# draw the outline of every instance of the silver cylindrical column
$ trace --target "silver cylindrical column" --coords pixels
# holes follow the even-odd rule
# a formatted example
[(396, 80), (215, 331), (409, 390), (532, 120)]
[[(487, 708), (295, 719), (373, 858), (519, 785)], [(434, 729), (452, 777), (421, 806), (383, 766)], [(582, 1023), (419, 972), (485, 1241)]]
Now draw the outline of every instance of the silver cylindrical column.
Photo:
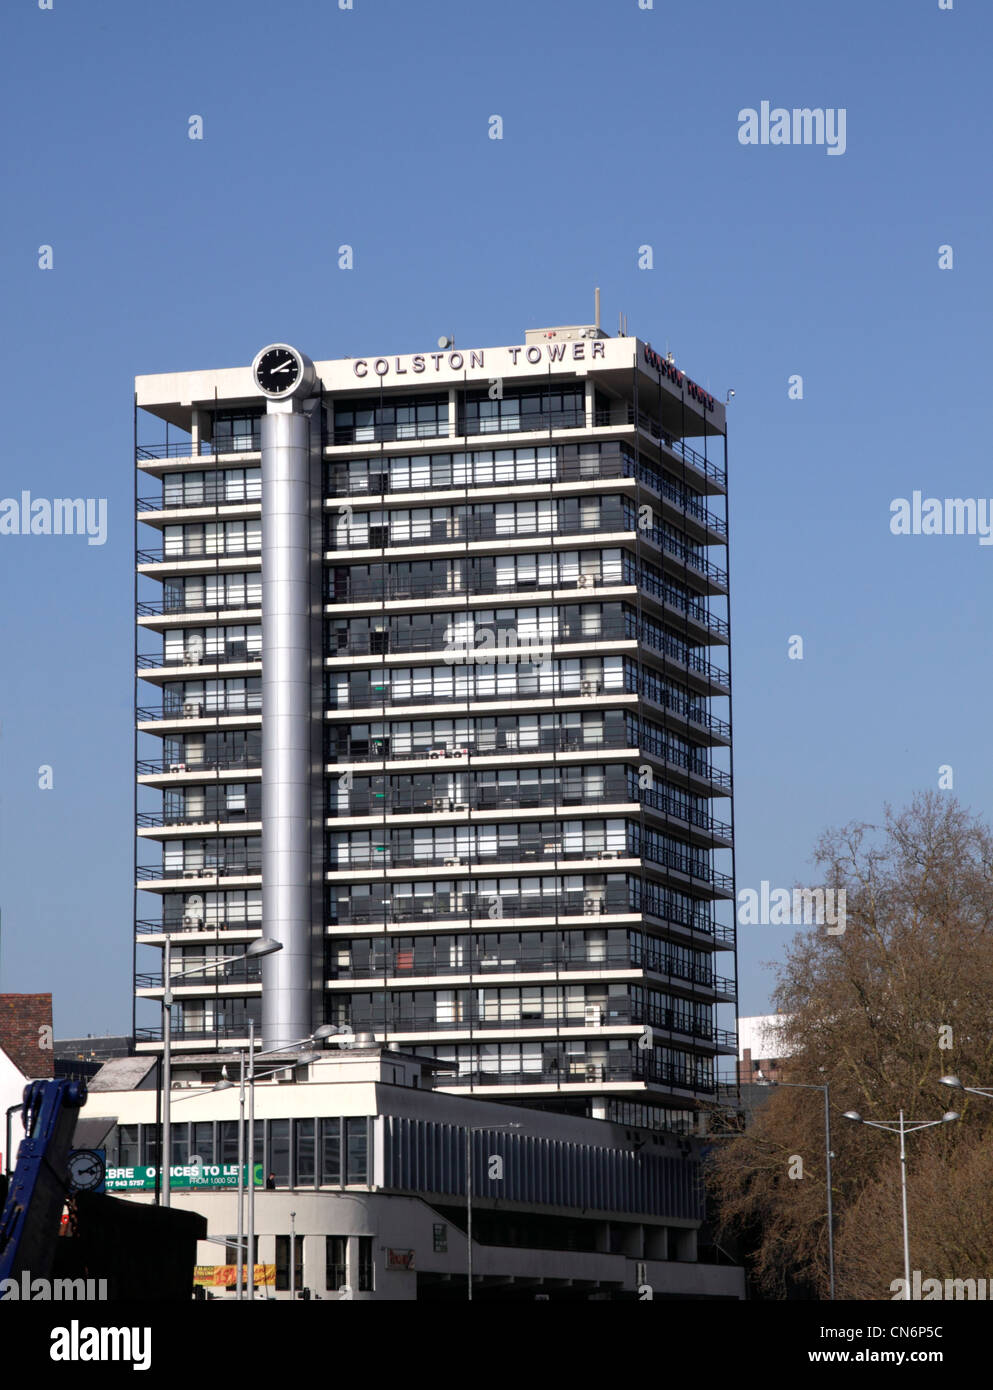
[(306, 414), (279, 405), (262, 419), (262, 902), (264, 934), (282, 942), (282, 950), (263, 958), (262, 1033), (266, 1049), (289, 1045), (311, 1033), (311, 596), (310, 592), (311, 548), (310, 421)]

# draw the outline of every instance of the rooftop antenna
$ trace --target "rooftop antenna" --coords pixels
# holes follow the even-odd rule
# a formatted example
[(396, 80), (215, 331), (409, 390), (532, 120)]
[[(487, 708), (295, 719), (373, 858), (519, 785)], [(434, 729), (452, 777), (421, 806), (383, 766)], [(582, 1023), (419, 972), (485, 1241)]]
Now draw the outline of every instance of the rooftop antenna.
[(599, 331), (601, 322), (600, 313), (600, 291), (599, 287), (595, 287), (595, 328)]

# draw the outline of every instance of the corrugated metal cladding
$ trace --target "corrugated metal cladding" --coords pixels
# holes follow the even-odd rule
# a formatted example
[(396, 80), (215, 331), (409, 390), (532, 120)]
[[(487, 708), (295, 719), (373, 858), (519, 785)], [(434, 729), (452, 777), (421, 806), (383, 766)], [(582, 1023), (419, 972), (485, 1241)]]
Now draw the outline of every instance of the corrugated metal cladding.
[[(698, 1161), (645, 1152), (611, 1149), (486, 1129), (472, 1131), (473, 1196), (498, 1197), (510, 1201), (698, 1220), (703, 1219), (703, 1199)], [(385, 1116), (383, 1187), (409, 1191), (459, 1195), (466, 1193), (465, 1128), (395, 1116)], [(502, 1177), (490, 1176), (495, 1155), (503, 1161)]]

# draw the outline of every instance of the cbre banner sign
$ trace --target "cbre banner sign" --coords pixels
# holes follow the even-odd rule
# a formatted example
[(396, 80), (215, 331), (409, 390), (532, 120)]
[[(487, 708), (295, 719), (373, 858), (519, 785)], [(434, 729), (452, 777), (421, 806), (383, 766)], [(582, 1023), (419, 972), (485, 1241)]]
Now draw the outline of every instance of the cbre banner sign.
[(687, 394), (706, 411), (711, 412), (715, 407), (715, 398), (689, 378), (671, 362), (653, 349), (647, 344), (643, 344), (644, 362), (679, 387), (686, 386)]
[[(238, 1188), (238, 1164), (230, 1165), (173, 1165), (170, 1171), (170, 1189), (221, 1189)], [(129, 1167), (109, 1167), (106, 1172), (106, 1191), (154, 1191), (156, 1184), (157, 1167), (144, 1165)], [(255, 1187), (264, 1186), (262, 1164), (255, 1164)], [(248, 1165), (244, 1166), (244, 1185), (248, 1185)]]

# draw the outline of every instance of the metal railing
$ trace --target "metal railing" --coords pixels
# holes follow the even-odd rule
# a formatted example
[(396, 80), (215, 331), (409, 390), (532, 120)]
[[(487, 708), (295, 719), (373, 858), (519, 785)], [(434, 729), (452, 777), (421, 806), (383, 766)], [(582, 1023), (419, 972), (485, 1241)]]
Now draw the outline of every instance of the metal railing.
[(410, 788), (392, 788), (381, 794), (358, 786), (345, 794), (331, 789), (327, 811), (329, 818), (415, 814), (458, 813), (474, 811), (517, 810), (572, 810), (585, 806), (595, 810), (602, 804), (644, 805), (669, 818), (677, 820), (719, 838), (730, 838), (732, 826), (695, 807), (686, 805), (681, 799), (648, 787), (640, 788), (635, 780), (622, 777), (570, 782), (565, 777), (543, 783), (519, 783), (512, 785), (469, 785), (460, 796), (449, 791), (447, 783), (426, 791)]
[(142, 600), (137, 603), (136, 610), (138, 616), (155, 616), (191, 612), (206, 612), (210, 613), (228, 610), (261, 610), (262, 598), (260, 589), (257, 596), (246, 594), (244, 598), (236, 599), (224, 597), (212, 602), (207, 602), (204, 595), (195, 600), (192, 595), (188, 600), (185, 594), (182, 601), (172, 595), (149, 601)]
[(401, 901), (380, 901), (364, 907), (346, 900), (331, 901), (331, 925), (361, 927), (385, 927), (430, 921), (458, 921), (492, 927), (494, 920), (491, 915), (494, 899), (500, 900), (500, 922), (565, 917), (607, 918), (613, 916), (646, 916), (665, 926), (699, 933), (722, 943), (734, 944), (734, 930), (716, 922), (706, 903), (692, 912), (675, 904), (644, 904), (641, 908), (632, 904), (624, 891), (618, 894), (608, 888), (604, 897), (596, 893), (524, 895), (486, 894), (477, 899), (463, 893), (455, 903), (438, 903), (433, 895)]
[(136, 564), (180, 562), (193, 559), (212, 559), (261, 556), (261, 540), (256, 544), (229, 544), (208, 546), (204, 541), (192, 541), (178, 548), (173, 543), (168, 547), (162, 547), (139, 549), (136, 553)]
[(490, 1007), (474, 1008), (453, 1003), (451, 1017), (439, 1016), (434, 1005), (366, 1014), (354, 1011), (336, 1020), (338, 1026), (348, 1026), (355, 1032), (408, 1032), (425, 1034), (442, 1031), (496, 1030), (505, 1028), (525, 1031), (566, 1028), (597, 1032), (603, 1028), (645, 1026), (722, 1047), (730, 1045), (724, 1030), (715, 1029), (711, 1023), (696, 1019), (690, 1014), (649, 1004), (641, 1004), (614, 996), (601, 1005), (593, 1004), (574, 1009), (546, 1010), (527, 1016), (519, 1013), (515, 1016), (495, 1005)]
[(140, 775), (175, 773), (209, 773), (227, 770), (248, 770), (261, 772), (261, 748), (252, 753), (214, 755), (204, 754), (194, 760), (191, 755), (180, 758), (139, 759), (136, 763), (136, 772)]
[(620, 947), (591, 942), (582, 948), (531, 947), (525, 944), (513, 947), (487, 946), (484, 939), (471, 950), (457, 943), (444, 947), (426, 947), (416, 940), (412, 948), (376, 952), (366, 965), (333, 966), (327, 975), (330, 979), (342, 981), (382, 980), (399, 978), (404, 981), (443, 976), (485, 976), (555, 972), (586, 973), (607, 970), (640, 970), (680, 981), (700, 989), (734, 992), (734, 982), (705, 967), (691, 965), (660, 950), (644, 950), (636, 940)]
[[(201, 970), (174, 971), (170, 980), (170, 988), (195, 987), (199, 985), (256, 984), (261, 983), (261, 964), (257, 961), (242, 961), (231, 964), (223, 963), (206, 966)], [(139, 988), (162, 988), (163, 970), (148, 972), (136, 972), (134, 985)], [(176, 961), (176, 965), (187, 965), (192, 963)]]
[(194, 655), (181, 651), (177, 652), (143, 653), (138, 655), (136, 665), (138, 670), (163, 668), (172, 666), (185, 667), (211, 667), (225, 665), (243, 665), (261, 662), (261, 649), (248, 649), (247, 644), (243, 642), (238, 650), (238, 644), (231, 644), (223, 650)]
[(157, 707), (137, 707), (135, 720), (142, 722), (243, 716), (255, 718), (261, 715), (261, 695), (254, 706), (243, 697), (221, 701), (213, 695), (208, 702), (202, 697), (194, 697), (174, 703), (166, 702)]
[(234, 859), (208, 866), (143, 865), (137, 867), (136, 876), (139, 881), (210, 879), (257, 875), (261, 873), (261, 853), (260, 855)]
[(624, 730), (612, 736), (592, 738), (571, 730), (538, 730), (535, 738), (516, 736), (510, 731), (497, 730), (481, 740), (470, 730), (456, 744), (432, 741), (415, 748), (400, 744), (399, 739), (365, 740), (355, 748), (349, 741), (327, 747), (327, 761), (348, 764), (415, 760), (428, 761), (459, 762), (467, 758), (483, 759), (509, 755), (520, 756), (565, 752), (588, 753), (595, 756), (605, 752), (622, 750), (637, 755), (643, 752), (719, 787), (730, 789), (731, 779), (728, 773), (665, 742), (662, 736), (643, 731), (640, 739)]
[(135, 923), (135, 935), (154, 935), (193, 932), (222, 932), (227, 931), (241, 933), (262, 931), (262, 921), (241, 919), (223, 920), (212, 917), (199, 917), (193, 914), (188, 914), (183, 917), (169, 917), (161, 919), (138, 919)]
[[(474, 1071), (468, 1059), (459, 1063), (460, 1068), (465, 1067), (457, 1076), (437, 1075), (432, 1084), (434, 1089), (451, 1090), (468, 1087), (544, 1085), (566, 1088), (573, 1086), (638, 1081), (701, 1094), (713, 1094), (717, 1083), (712, 1076), (695, 1074), (687, 1069), (638, 1060), (602, 1062), (578, 1060), (575, 1055), (562, 1052), (558, 1067), (543, 1067), (539, 1070), (482, 1070), (481, 1062)], [(491, 1065), (495, 1068), (498, 1060), (493, 1058)]]
[(532, 864), (536, 861), (608, 862), (645, 860), (722, 891), (730, 891), (733, 885), (731, 876), (699, 862), (689, 856), (661, 846), (641, 845), (621, 849), (565, 848), (559, 842), (534, 840), (508, 847), (472, 845), (463, 848), (442, 846), (398, 848), (387, 842), (382, 848), (363, 851), (347, 846), (329, 846), (328, 870), (334, 872), (440, 867), (463, 869), (499, 863)]
[(404, 482), (390, 471), (390, 456), (381, 456), (381, 469), (357, 474), (347, 463), (329, 462), (327, 476), (327, 500), (334, 503), (342, 496), (374, 497), (411, 492), (478, 489), (507, 486), (525, 486), (531, 489), (561, 483), (634, 479), (659, 495), (713, 533), (726, 538), (727, 522), (704, 505), (700, 498), (643, 460), (626, 453), (618, 457), (604, 453), (572, 459), (567, 457), (538, 462), (532, 460), (489, 462), (477, 466), (471, 458), (461, 464), (459, 455), (444, 455), (445, 463), (439, 465), (432, 454), (416, 460), (422, 467), (408, 470), (408, 479)]
[[(247, 1018), (244, 1022), (221, 1022), (214, 1024), (187, 1025), (180, 1021), (173, 1021), (171, 1025), (171, 1038), (172, 1042), (236, 1038), (248, 1040), (249, 1026)], [(162, 1041), (162, 1026), (138, 1026), (135, 1031), (136, 1042)]]
[(181, 491), (177, 488), (165, 488), (156, 496), (140, 497), (136, 499), (136, 508), (139, 513), (225, 505), (261, 505), (261, 481), (226, 480), (222, 473), (220, 480), (193, 484), (187, 481)]
[(197, 811), (186, 809), (178, 811), (141, 811), (136, 814), (136, 826), (140, 828), (199, 826), (208, 825), (215, 826), (248, 821), (252, 822), (261, 820), (261, 798), (257, 804), (250, 804), (243, 810), (232, 810), (225, 807), (217, 806)]
[(216, 441), (200, 440), (197, 448), (191, 439), (172, 442), (166, 444), (138, 445), (136, 449), (136, 460), (151, 460), (177, 458), (212, 457), (258, 452), (261, 448), (261, 432), (254, 432), (249, 435), (234, 436)]

